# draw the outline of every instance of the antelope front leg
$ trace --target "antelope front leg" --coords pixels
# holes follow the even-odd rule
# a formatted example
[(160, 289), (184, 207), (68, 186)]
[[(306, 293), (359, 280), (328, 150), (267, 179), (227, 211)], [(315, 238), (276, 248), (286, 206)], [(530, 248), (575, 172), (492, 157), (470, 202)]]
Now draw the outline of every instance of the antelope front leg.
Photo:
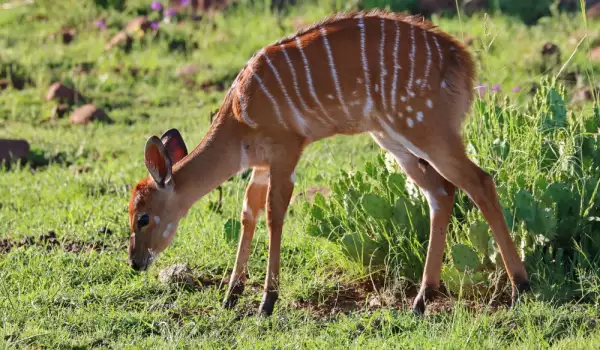
[(267, 222), (269, 230), (269, 250), (267, 272), (265, 279), (263, 298), (259, 308), (259, 314), (264, 315), (271, 315), (278, 297), (280, 264), (280, 255), (282, 232), (285, 214), (289, 205), (294, 186), (295, 178), (294, 165), (283, 168), (271, 168), (269, 188), (267, 194)]
[(256, 223), (261, 211), (265, 206), (269, 175), (268, 169), (261, 169), (255, 168), (245, 193), (244, 205), (241, 214), (242, 232), (239, 242), (235, 264), (229, 282), (229, 287), (223, 303), (223, 308), (231, 308), (237, 303), (239, 296), (243, 293), (246, 276), (246, 270)]

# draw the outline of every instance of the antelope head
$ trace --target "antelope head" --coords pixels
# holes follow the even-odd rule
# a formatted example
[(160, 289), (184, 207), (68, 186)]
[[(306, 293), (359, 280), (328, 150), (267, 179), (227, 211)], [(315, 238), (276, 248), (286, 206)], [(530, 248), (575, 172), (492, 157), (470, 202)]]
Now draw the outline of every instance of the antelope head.
[(129, 263), (134, 270), (145, 271), (153, 262), (158, 254), (165, 250), (172, 241), (179, 221), (183, 216), (185, 212), (178, 203), (173, 175), (173, 166), (188, 154), (185, 144), (179, 132), (175, 129), (171, 129), (162, 135), (160, 139), (156, 136), (151, 136), (146, 142), (144, 155), (145, 164), (150, 174), (135, 185), (129, 203), (129, 220), (131, 232), (128, 249)]

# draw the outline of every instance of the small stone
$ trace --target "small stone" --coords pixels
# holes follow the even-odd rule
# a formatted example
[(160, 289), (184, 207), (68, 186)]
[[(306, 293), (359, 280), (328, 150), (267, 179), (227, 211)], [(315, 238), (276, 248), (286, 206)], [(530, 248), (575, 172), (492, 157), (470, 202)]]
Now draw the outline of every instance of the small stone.
[(133, 42), (133, 39), (126, 33), (122, 31), (121, 31), (111, 38), (111, 39), (105, 46), (105, 50), (109, 50), (118, 47), (122, 48), (126, 51), (130, 50), (132, 46)]
[(176, 264), (160, 271), (159, 275), (159, 279), (162, 283), (169, 284), (182, 284), (187, 287), (196, 287), (196, 283), (193, 277), (193, 274), (190, 268), (187, 264)]
[(185, 65), (179, 69), (178, 69), (176, 73), (178, 77), (192, 76), (196, 74), (198, 70), (198, 67), (194, 64), (187, 64)]
[(125, 34), (131, 35), (139, 31), (141, 31), (145, 33), (147, 31), (151, 28), (151, 23), (146, 16), (140, 16), (131, 20), (126, 26), (124, 30)]
[(109, 123), (112, 123), (112, 121), (104, 111), (93, 104), (86, 104), (74, 110), (69, 118), (69, 122), (72, 124), (87, 124), (94, 121)]
[(76, 35), (76, 30), (73, 28), (66, 28), (62, 30), (61, 30), (60, 34), (62, 38), (63, 44), (67, 45), (71, 43), (75, 37)]
[(592, 61), (600, 61), (600, 45), (595, 47), (590, 51), (590, 52), (589, 56)]
[(14, 139), (0, 139), (0, 164), (5, 163), (9, 163), (16, 160), (23, 160), (29, 154), (30, 146), (28, 142), (24, 140)]
[(46, 96), (46, 101), (56, 100), (60, 103), (61, 102), (65, 102), (69, 104), (73, 104), (76, 102), (85, 100), (83, 96), (77, 91), (65, 85), (60, 82), (55, 82), (57, 83), (52, 84), (49, 89)]
[(369, 301), (369, 307), (374, 308), (381, 307), (382, 305), (382, 303), (379, 297), (375, 296), (373, 297), (371, 297)]
[(595, 20), (600, 18), (600, 3), (597, 3), (592, 5), (586, 10), (586, 14), (587, 18)]

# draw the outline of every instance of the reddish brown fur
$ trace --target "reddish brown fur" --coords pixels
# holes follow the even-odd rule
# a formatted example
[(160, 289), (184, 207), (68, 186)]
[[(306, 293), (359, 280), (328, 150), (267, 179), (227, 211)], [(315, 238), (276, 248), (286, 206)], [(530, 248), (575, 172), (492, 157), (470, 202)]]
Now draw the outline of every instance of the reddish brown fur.
[[(170, 232), (196, 201), (241, 170), (255, 168), (246, 192), (245, 208), (241, 214), (242, 234), (225, 304), (232, 307), (243, 289), (247, 260), (258, 214), (265, 206), (269, 233), (269, 256), (261, 311), (270, 315), (278, 295), (281, 236), (285, 214), (293, 191), (294, 171), (304, 149), (308, 144), (333, 135), (369, 132), (380, 146), (393, 154), (404, 172), (421, 188), (429, 203), (431, 219), (430, 238), (421, 291), (415, 301), (415, 309), (422, 312), (429, 293), (438, 288), (446, 233), (456, 187), (464, 190), (480, 209), (489, 223), (507, 268), (515, 293), (526, 288), (528, 277), (504, 221), (492, 178), (468, 159), (461, 138), (461, 126), (473, 99), (474, 65), (470, 55), (461, 43), (420, 18), (380, 11), (371, 11), (333, 16), (265, 48), (251, 58), (235, 80), (206, 136), (194, 151), (170, 168), (167, 153), (179, 154), (185, 145), (178, 135), (166, 151), (154, 137), (146, 145), (147, 167), (154, 179), (142, 180), (135, 189), (130, 204), (130, 219), (132, 223), (139, 213), (147, 213), (161, 223), (137, 230), (134, 224), (131, 246), (142, 245), (147, 251), (131, 257), (142, 268), (147, 268), (151, 261), (147, 254), (160, 253), (174, 236)], [(152, 147), (160, 147), (158, 160), (148, 150)], [(172, 173), (172, 187), (161, 182)], [(401, 32), (396, 52), (396, 28)]]

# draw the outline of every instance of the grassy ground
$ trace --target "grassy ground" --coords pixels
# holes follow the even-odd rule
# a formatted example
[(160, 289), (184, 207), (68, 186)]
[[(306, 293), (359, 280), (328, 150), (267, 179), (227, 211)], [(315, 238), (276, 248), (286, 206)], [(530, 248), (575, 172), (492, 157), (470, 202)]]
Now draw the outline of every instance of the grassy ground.
[[(130, 53), (115, 50), (104, 52), (104, 43), (141, 9), (148, 9), (149, 1), (131, 1), (125, 11), (103, 10), (86, 1), (48, 1), (0, 12), (0, 59), (5, 70), (11, 61), (32, 80), (24, 89), (0, 91), (0, 137), (28, 139), (33, 149), (29, 164), (0, 172), (0, 340), (6, 347), (198, 347), (281, 348), (285, 347), (512, 348), (599, 348), (600, 334), (596, 326), (600, 313), (596, 302), (600, 284), (593, 269), (582, 270), (571, 293), (554, 294), (564, 282), (564, 276), (550, 274), (551, 269), (536, 265), (532, 279), (537, 282), (532, 298), (514, 310), (488, 308), (481, 302), (467, 302), (456, 296), (435, 306), (425, 318), (416, 318), (405, 309), (410, 301), (398, 289), (371, 282), (368, 269), (345, 256), (337, 244), (306, 234), (307, 221), (296, 204), (286, 222), (282, 252), (282, 291), (273, 318), (239, 317), (244, 312), (257, 309), (267, 254), (267, 235), (264, 220), (259, 223), (250, 261), (250, 284), (236, 309), (228, 311), (220, 307), (226, 280), (235, 258), (236, 244), (227, 241), (222, 230), (227, 219), (239, 217), (246, 180), (239, 176), (223, 185), (223, 212), (212, 211), (209, 204), (219, 199), (216, 191), (198, 203), (180, 225), (175, 242), (146, 274), (134, 273), (126, 264), (127, 206), (131, 185), (147, 173), (141, 157), (147, 136), (178, 127), (190, 148), (201, 140), (209, 125), (210, 112), (218, 107), (224, 91), (188, 86), (175, 72), (187, 63), (197, 64), (196, 82), (224, 82), (226, 87), (253, 52), (293, 30), (298, 23), (310, 23), (334, 11), (335, 2), (322, 1), (293, 8), (281, 18), (261, 8), (243, 6), (198, 22), (187, 21), (179, 26), (162, 23), (158, 38), (135, 42)], [(516, 183), (516, 171), (530, 181), (536, 181), (536, 156), (528, 151), (539, 135), (524, 121), (537, 119), (536, 110), (522, 108), (531, 100), (527, 90), (545, 76), (557, 76), (562, 64), (542, 74), (540, 49), (547, 40), (560, 46), (566, 72), (578, 71), (584, 84), (593, 84), (595, 69), (586, 56), (600, 25), (583, 21), (580, 15), (561, 15), (529, 27), (507, 17), (477, 15), (471, 18), (433, 19), (435, 23), (460, 38), (471, 36), (476, 38), (471, 49), (479, 62), (479, 81), (488, 85), (499, 84), (505, 93), (484, 97), (485, 101), (496, 101), (515, 118), (506, 131), (513, 141), (511, 157), (501, 165), (489, 158), (485, 147), (473, 156), (500, 176), (498, 182)], [(335, 137), (310, 146), (298, 167), (296, 193), (312, 186), (329, 184), (343, 171), (358, 169), (381, 153), (367, 135), (352, 137)], [(108, 112), (115, 124), (69, 125), (66, 119), (49, 120), (53, 103), (43, 101), (49, 84), (59, 79), (67, 81)], [(162, 284), (157, 277), (159, 270), (179, 262), (190, 264), (204, 286), (194, 289)], [(486, 109), (474, 109), (466, 129), (466, 138), (475, 146), (491, 142), (481, 118)], [(569, 119), (580, 125), (590, 118), (592, 102), (582, 106), (569, 106)], [(65, 25), (77, 28), (76, 38), (68, 46), (49, 36)], [(168, 47), (175, 38), (186, 39), (187, 51)], [(93, 24), (98, 17), (104, 16), (109, 30), (100, 32)], [(76, 73), (83, 63), (92, 68), (88, 73)], [(127, 72), (128, 67), (141, 70), (135, 78)], [(460, 235), (461, 226), (452, 226), (452, 236)], [(569, 100), (578, 86), (567, 86)]]

